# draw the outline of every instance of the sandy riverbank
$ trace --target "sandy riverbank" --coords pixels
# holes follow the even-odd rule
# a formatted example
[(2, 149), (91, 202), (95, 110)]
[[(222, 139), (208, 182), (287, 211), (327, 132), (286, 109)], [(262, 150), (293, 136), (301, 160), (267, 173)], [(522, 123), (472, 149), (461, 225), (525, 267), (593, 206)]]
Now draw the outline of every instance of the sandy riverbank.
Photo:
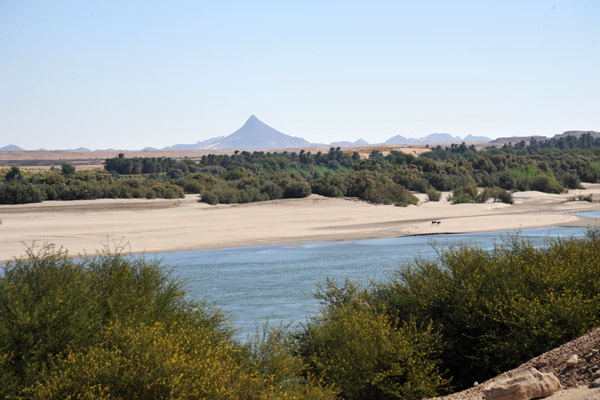
[[(26, 245), (49, 243), (64, 247), (72, 255), (85, 253), (93, 254), (107, 244), (119, 243), (126, 244), (126, 253), (163, 252), (328, 240), (349, 240), (394, 237), (425, 234), (452, 233), (532, 228), (548, 226), (595, 226), (595, 219), (575, 217), (569, 213), (584, 211), (600, 211), (600, 203), (564, 202), (577, 194), (592, 194), (596, 200), (600, 200), (600, 184), (586, 185), (586, 190), (574, 190), (567, 194), (553, 195), (536, 192), (515, 193), (515, 205), (497, 203), (452, 205), (447, 202), (445, 193), (441, 202), (427, 202), (425, 196), (421, 195), (422, 204), (405, 208), (370, 204), (352, 199), (334, 199), (313, 195), (304, 199), (290, 199), (240, 205), (211, 206), (198, 202), (198, 195), (190, 195), (181, 200), (151, 200), (129, 199), (58, 202), (54, 201), (37, 204), (0, 206), (0, 261), (25, 254)], [(440, 220), (440, 225), (432, 225), (431, 220)]]

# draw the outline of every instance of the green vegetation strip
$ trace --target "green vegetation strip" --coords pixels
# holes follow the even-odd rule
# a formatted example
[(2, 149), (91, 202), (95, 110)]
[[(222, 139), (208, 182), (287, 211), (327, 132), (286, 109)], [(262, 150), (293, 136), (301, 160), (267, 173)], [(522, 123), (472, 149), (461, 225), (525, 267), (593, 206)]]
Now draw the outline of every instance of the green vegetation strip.
[[(454, 144), (447, 148), (436, 147), (418, 157), (398, 151), (391, 151), (386, 155), (374, 149), (366, 160), (356, 152), (344, 152), (338, 147), (325, 152), (312, 153), (308, 151), (288, 152), (236, 151), (230, 155), (206, 155), (196, 162), (188, 159), (180, 161), (164, 157), (127, 158), (122, 155), (106, 160), (104, 170), (78, 172), (72, 165), (66, 164), (61, 168), (45, 172), (27, 172), (15, 167), (0, 172), (0, 204), (14, 204), (38, 202), (45, 200), (65, 200), (111, 198), (181, 198), (186, 193), (199, 193), (202, 201), (210, 204), (227, 203), (244, 203), (285, 198), (302, 198), (314, 193), (329, 197), (356, 197), (373, 203), (405, 206), (418, 203), (412, 192), (426, 193), (431, 201), (439, 201), (439, 191), (453, 191), (452, 203), (487, 201), (491, 200), (511, 203), (511, 191), (535, 190), (550, 193), (560, 193), (567, 189), (581, 188), (581, 182), (600, 182), (600, 139), (594, 139), (588, 134), (577, 138), (571, 136), (539, 142), (508, 144), (500, 148), (491, 147), (478, 151), (472, 146)], [(476, 188), (489, 188), (481, 198)]]

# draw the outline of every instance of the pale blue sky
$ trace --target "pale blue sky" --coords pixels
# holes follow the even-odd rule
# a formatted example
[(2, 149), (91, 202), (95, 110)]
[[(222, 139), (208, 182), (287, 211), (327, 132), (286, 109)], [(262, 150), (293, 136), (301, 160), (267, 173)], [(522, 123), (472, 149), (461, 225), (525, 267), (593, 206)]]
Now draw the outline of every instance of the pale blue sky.
[(439, 131), (461, 136), (470, 134), (494, 137), (537, 134), (549, 136), (571, 129), (600, 130), (600, 0), (438, 1), (114, 1), (0, 0), (0, 147), (12, 143), (28, 149), (77, 147), (134, 149), (193, 142), (234, 132), (252, 114), (280, 131), (315, 142), (364, 139), (375, 144), (396, 135), (419, 137)]

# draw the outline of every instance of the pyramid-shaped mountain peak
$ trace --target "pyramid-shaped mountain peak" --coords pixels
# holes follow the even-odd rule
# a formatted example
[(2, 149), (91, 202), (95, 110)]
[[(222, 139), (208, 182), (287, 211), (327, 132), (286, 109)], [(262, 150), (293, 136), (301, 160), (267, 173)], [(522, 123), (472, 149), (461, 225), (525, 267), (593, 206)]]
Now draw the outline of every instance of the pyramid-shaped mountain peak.
[(255, 115), (251, 115), (242, 127), (221, 141), (212, 148), (219, 149), (259, 149), (282, 148), (291, 148), (308, 146), (310, 143), (301, 138), (289, 136), (271, 127), (258, 119)]
[(265, 124), (254, 115), (251, 115), (242, 127), (242, 128), (248, 126), (254, 126), (259, 125), (268, 126)]

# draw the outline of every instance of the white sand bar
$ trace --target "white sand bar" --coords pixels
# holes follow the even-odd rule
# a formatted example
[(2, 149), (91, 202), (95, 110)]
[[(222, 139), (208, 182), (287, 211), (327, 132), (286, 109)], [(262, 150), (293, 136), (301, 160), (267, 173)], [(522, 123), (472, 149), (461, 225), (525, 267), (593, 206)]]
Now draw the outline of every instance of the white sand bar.
[[(596, 220), (574, 216), (569, 213), (587, 211), (600, 211), (600, 203), (566, 200), (580, 194), (592, 194), (596, 201), (600, 200), (600, 184), (587, 184), (585, 190), (572, 190), (567, 194), (553, 195), (536, 192), (514, 193), (515, 205), (497, 203), (452, 205), (447, 202), (445, 193), (441, 202), (427, 202), (425, 195), (418, 195), (422, 203), (418, 206), (402, 207), (375, 205), (353, 199), (327, 198), (315, 195), (302, 199), (289, 199), (239, 205), (225, 205), (211, 206), (198, 202), (198, 195), (190, 195), (181, 200), (106, 199), (87, 201), (51, 201), (38, 204), (0, 206), (0, 262), (25, 254), (26, 246), (50, 243), (66, 248), (71, 255), (92, 254), (107, 245), (118, 243), (127, 244), (124, 253), (165, 252), (328, 240), (351, 240), (396, 237), (421, 234), (456, 233), (532, 228), (550, 226), (596, 226)], [(434, 225), (433, 220), (442, 222)]]

